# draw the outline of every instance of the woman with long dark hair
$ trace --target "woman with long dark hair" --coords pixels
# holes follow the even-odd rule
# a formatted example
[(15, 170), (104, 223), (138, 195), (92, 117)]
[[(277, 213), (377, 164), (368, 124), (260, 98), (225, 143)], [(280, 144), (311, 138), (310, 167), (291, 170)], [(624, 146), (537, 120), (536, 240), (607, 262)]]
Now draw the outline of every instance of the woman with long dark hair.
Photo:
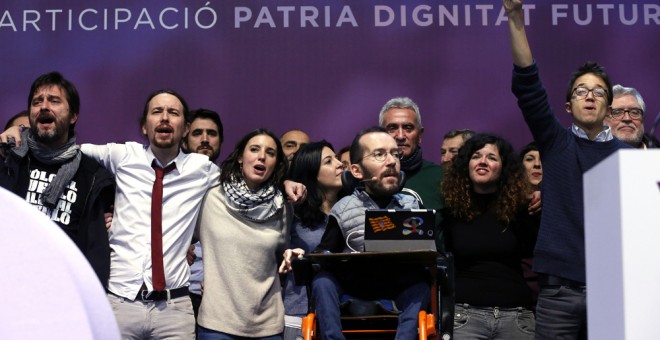
[(445, 200), (445, 206), (442, 226), (446, 234), (446, 248), (454, 254), (456, 269), (455, 275), (456, 301), (454, 333), (455, 339), (534, 339), (534, 315), (530, 309), (532, 304), (531, 293), (523, 277), (520, 262), (522, 258), (529, 257), (533, 249), (538, 225), (538, 215), (530, 215), (528, 209), (530, 186), (518, 156), (508, 142), (499, 137), (486, 134), (477, 134), (464, 144), (448, 170), (441, 185)]
[[(297, 151), (292, 160), (288, 178), (295, 182), (302, 183), (307, 189), (307, 196), (305, 200), (295, 207), (295, 215), (291, 235), (290, 248), (298, 248), (297, 254), (312, 251), (319, 244), (328, 221), (328, 214), (333, 205), (337, 202), (339, 193), (342, 187), (341, 176), (343, 169), (341, 161), (337, 159), (331, 144), (326, 141), (322, 141), (304, 145)], [(300, 331), (301, 319), (307, 312), (308, 307), (306, 290), (304, 286), (296, 286), (291, 272), (289, 273), (284, 288), (285, 324), (284, 340), (293, 340), (302, 335)]]
[(281, 186), (287, 171), (287, 163), (279, 140), (270, 130), (258, 129), (244, 136), (221, 166), (222, 171), (219, 185), (210, 188), (205, 197), (198, 220), (197, 231), (203, 247), (204, 265), (204, 296), (200, 308), (198, 320), (198, 339), (240, 339), (245, 338), (280, 339), (284, 326), (284, 308), (281, 295), (281, 286), (277, 265), (286, 246), (292, 216), (290, 206), (285, 200)]

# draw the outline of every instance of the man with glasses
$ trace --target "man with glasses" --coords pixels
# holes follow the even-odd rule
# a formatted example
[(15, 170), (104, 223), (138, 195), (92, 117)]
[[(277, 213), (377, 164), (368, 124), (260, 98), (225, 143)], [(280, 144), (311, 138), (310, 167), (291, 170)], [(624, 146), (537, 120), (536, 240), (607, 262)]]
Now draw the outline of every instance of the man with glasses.
[[(375, 127), (359, 132), (353, 141), (350, 151), (351, 161), (350, 170), (352, 175), (361, 182), (351, 195), (343, 198), (335, 204), (330, 212), (327, 226), (321, 241), (315, 252), (349, 253), (356, 251), (364, 251), (364, 233), (365, 213), (366, 209), (411, 209), (420, 208), (419, 201), (412, 196), (401, 194), (400, 161), (402, 154), (396, 142), (383, 128)], [(319, 329), (323, 339), (343, 339), (340, 317), (340, 299), (344, 293), (354, 298), (369, 300), (384, 299), (395, 300), (397, 307), (402, 311), (399, 315), (399, 325), (397, 329), (397, 338), (412, 339), (417, 337), (417, 316), (421, 308), (429, 304), (430, 288), (424, 274), (416, 270), (392, 273), (392, 268), (374, 265), (357, 273), (351, 272), (323, 271), (316, 275), (312, 283), (313, 297), (319, 324)]]
[(605, 120), (610, 127), (614, 136), (623, 142), (635, 148), (639, 148), (646, 149), (650, 142), (649, 138), (644, 135), (644, 117), (646, 106), (644, 101), (640, 93), (635, 88), (622, 86), (618, 84), (613, 87), (613, 97), (612, 108), (610, 114), (606, 116)]
[(566, 130), (554, 115), (539, 76), (539, 70), (533, 58), (526, 36), (521, 0), (502, 0), (508, 19), (514, 65), (512, 90), (518, 99), (518, 104), (543, 157), (544, 178), (542, 183), (543, 209), (540, 228), (534, 254), (534, 269), (539, 275), (540, 292), (537, 307), (536, 339), (587, 339), (585, 250), (584, 225), (583, 174), (617, 150), (628, 146), (614, 137), (609, 126), (604, 123), (605, 116), (609, 114), (613, 96), (609, 79), (603, 68), (595, 63), (586, 63), (574, 73), (567, 89), (564, 108), (572, 117), (573, 124)]

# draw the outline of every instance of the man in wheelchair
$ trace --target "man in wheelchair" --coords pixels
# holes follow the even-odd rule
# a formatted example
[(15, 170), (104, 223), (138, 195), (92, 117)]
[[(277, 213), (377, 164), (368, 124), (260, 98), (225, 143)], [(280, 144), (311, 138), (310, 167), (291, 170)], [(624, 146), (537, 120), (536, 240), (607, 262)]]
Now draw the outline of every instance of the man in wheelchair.
[[(419, 201), (412, 196), (400, 194), (402, 177), (400, 171), (401, 152), (398, 148), (396, 142), (383, 128), (375, 127), (360, 131), (353, 141), (350, 152), (352, 164), (349, 171), (359, 183), (351, 195), (344, 197), (333, 206), (325, 232), (315, 253), (347, 253), (364, 251), (364, 232), (365, 210), (370, 209), (412, 209), (421, 208)], [(340, 299), (348, 294), (353, 301), (390, 300), (394, 301), (394, 308), (386, 307), (398, 314), (397, 339), (413, 339), (417, 337), (418, 319), (418, 312), (429, 304), (431, 291), (429, 274), (422, 268), (416, 268), (386, 264), (374, 264), (364, 268), (355, 269), (324, 267), (312, 280), (312, 294), (320, 333), (323, 339), (343, 339), (340, 317)]]

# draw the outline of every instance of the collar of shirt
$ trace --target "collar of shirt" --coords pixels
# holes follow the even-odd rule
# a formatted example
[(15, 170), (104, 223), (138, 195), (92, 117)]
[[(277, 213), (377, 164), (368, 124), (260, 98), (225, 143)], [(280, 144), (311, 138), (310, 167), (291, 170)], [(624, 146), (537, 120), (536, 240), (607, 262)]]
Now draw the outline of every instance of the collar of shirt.
[[(604, 124), (603, 129), (592, 141), (599, 142), (604, 142), (612, 140), (614, 137), (609, 126)], [(580, 138), (589, 140), (589, 138), (585, 131), (581, 128), (574, 124), (571, 125), (571, 130), (573, 134)]]
[(179, 173), (183, 172), (181, 168), (186, 154), (180, 149), (177, 155), (173, 160), (168, 163), (164, 165), (156, 158), (150, 146), (145, 146), (146, 148), (146, 152), (148, 163), (151, 164), (155, 160), (157, 165), (163, 168), (167, 167), (167, 166), (173, 162), (177, 162), (175, 164), (176, 169)]

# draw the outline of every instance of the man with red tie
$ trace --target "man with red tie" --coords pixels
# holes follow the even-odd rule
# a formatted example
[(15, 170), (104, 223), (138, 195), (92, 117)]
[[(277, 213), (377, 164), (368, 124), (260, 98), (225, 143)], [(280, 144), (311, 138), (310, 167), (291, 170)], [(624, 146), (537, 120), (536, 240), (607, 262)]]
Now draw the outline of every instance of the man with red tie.
[[(187, 154), (181, 151), (180, 147), (183, 136), (189, 131), (188, 107), (182, 96), (171, 90), (159, 90), (149, 95), (141, 119), (141, 128), (150, 145), (131, 142), (120, 144), (95, 145), (85, 144), (81, 146), (81, 151), (98, 162), (115, 176), (117, 185), (115, 194), (114, 215), (109, 232), (111, 253), (110, 276), (108, 284), (108, 295), (123, 339), (165, 338), (180, 339), (193, 339), (195, 322), (188, 290), (190, 271), (186, 257), (199, 211), (200, 204), (208, 188), (219, 179), (219, 168), (206, 156), (195, 153)], [(304, 198), (305, 188), (301, 184), (288, 181), (284, 186), (290, 200), (295, 202)], [(2, 138), (13, 137), (18, 145), (22, 142), (19, 134), (7, 136), (5, 131)]]
[[(141, 130), (150, 143), (146, 146), (131, 141), (124, 144), (82, 145), (82, 151), (98, 161), (115, 175), (117, 183), (114, 217), (109, 231), (111, 250), (111, 271), (108, 289), (108, 296), (118, 322), (122, 338), (138, 339), (151, 338), (194, 339), (195, 320), (188, 289), (190, 270), (186, 257), (199, 211), (200, 204), (208, 188), (218, 181), (220, 170), (207, 156), (196, 153), (185, 154), (180, 148), (182, 140), (189, 130), (189, 109), (182, 96), (171, 90), (160, 90), (151, 94), (146, 102), (141, 119)], [(304, 195), (304, 186), (290, 182), (285, 185), (290, 198), (295, 201)]]
[(122, 338), (138, 339), (145, 338), (162, 338), (193, 339), (195, 323), (191, 301), (188, 294), (188, 285), (190, 272), (186, 257), (201, 202), (207, 188), (218, 180), (219, 168), (206, 157), (197, 153), (186, 154), (180, 150), (181, 141), (189, 127), (187, 123), (188, 107), (182, 96), (171, 90), (159, 90), (148, 96), (141, 119), (141, 130), (150, 143), (146, 146), (133, 142), (123, 144), (83, 145), (82, 151), (98, 161), (115, 175), (117, 182), (114, 217), (109, 232), (111, 248), (111, 273), (108, 288), (108, 296), (118, 322)]

